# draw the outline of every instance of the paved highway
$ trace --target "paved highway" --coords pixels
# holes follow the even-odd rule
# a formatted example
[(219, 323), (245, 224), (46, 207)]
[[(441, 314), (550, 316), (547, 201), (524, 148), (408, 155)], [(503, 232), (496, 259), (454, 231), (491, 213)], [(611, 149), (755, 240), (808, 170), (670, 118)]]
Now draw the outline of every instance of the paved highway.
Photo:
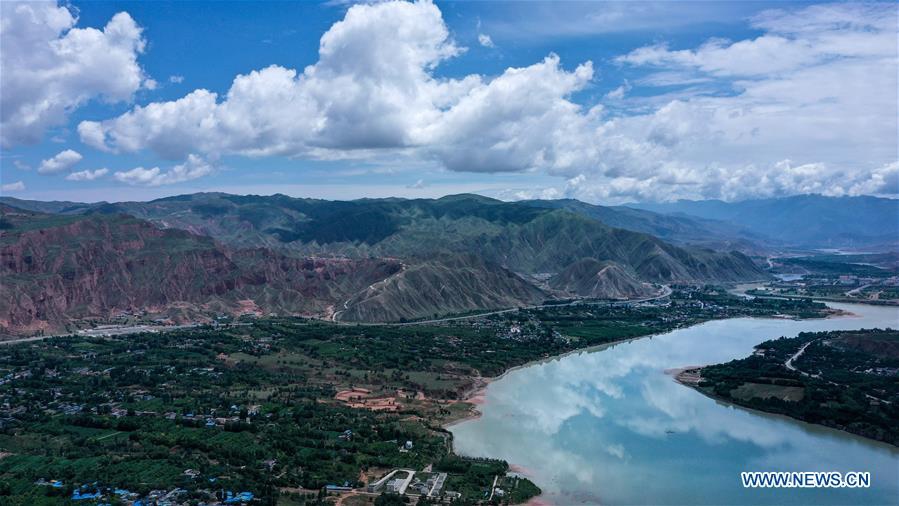
[[(541, 309), (551, 307), (562, 307), (592, 303), (583, 299), (579, 299), (571, 302), (560, 304), (546, 304), (522, 307), (523, 308), (512, 308), (468, 315), (407, 322), (397, 323), (371, 324), (372, 325), (386, 325), (401, 326), (429, 324), (450, 321), (461, 320), (514, 312), (520, 310)], [(663, 286), (662, 292), (652, 297), (609, 302), (609, 304), (616, 305), (620, 305), (638, 303), (661, 299), (669, 296), (673, 291), (667, 286)], [(337, 322), (348, 324), (347, 322)]]
[[(391, 326), (423, 325), (451, 321), (463, 320), (513, 312), (521, 310), (540, 309), (551, 307), (561, 307), (592, 303), (583, 299), (578, 299), (570, 302), (559, 304), (545, 304), (529, 306), (518, 308), (511, 308), (467, 315), (415, 321), (411, 322), (377, 323), (359, 322), (344, 322), (328, 319), (324, 321), (331, 321), (340, 325)], [(80, 331), (75, 335), (87, 335), (97, 337), (146, 332), (165, 332), (197, 327), (205, 324), (188, 324), (175, 326), (137, 326), (120, 328), (100, 329), (88, 329)], [(620, 305), (638, 303), (661, 299), (669, 296), (673, 291), (667, 286), (663, 286), (660, 293), (652, 297), (608, 302), (612, 305)], [(6, 340), (0, 340), (0, 345), (5, 345), (44, 340), (54, 337), (66, 337), (74, 334), (59, 334), (53, 335), (17, 338)], [(223, 327), (244, 326), (253, 325), (249, 322), (223, 325)]]

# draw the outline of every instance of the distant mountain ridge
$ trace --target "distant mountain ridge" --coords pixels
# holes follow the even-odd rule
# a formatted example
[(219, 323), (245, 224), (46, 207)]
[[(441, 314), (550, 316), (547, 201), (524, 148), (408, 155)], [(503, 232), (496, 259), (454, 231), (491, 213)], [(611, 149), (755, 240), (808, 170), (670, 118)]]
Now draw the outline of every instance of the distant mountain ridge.
[(758, 235), (748, 230), (720, 220), (678, 215), (670, 215), (624, 206), (604, 206), (591, 204), (572, 199), (559, 199), (557, 200), (530, 200), (521, 202), (533, 206), (554, 209), (562, 209), (595, 219), (611, 227), (624, 229), (649, 234), (664, 240), (679, 244), (706, 246), (717, 250), (737, 250), (745, 252), (757, 251), (763, 243), (770, 242), (769, 238)]
[(0, 276), (4, 285), (0, 298), (0, 334), (61, 331), (70, 323), (87, 318), (108, 319), (118, 314), (150, 311), (159, 318), (177, 321), (208, 321), (211, 315), (251, 313), (319, 316), (364, 287), (399, 272), (402, 267), (399, 262), (385, 259), (340, 259), (294, 258), (263, 249), (228, 250), (209, 238), (174, 229), (161, 229), (145, 221), (124, 215), (66, 216), (41, 214), (0, 206)]
[(631, 207), (669, 215), (694, 218), (723, 220), (744, 228), (756, 234), (774, 239), (787, 245), (822, 248), (859, 247), (873, 246), (884, 248), (899, 246), (899, 200), (867, 196), (845, 197), (828, 197), (820, 195), (800, 195), (788, 197), (742, 201), (729, 203), (718, 200), (696, 201), (681, 201), (657, 204), (627, 204)]
[[(4, 275), (16, 280), (14, 294), (0, 304), (0, 326), (33, 328), (41, 322), (59, 322), (88, 317), (107, 317), (117, 310), (152, 307), (167, 315), (180, 304), (182, 318), (219, 311), (233, 315), (245, 310), (258, 313), (305, 314), (348, 321), (391, 321), (478, 310), (530, 305), (548, 298), (535, 279), (562, 272), (601, 277), (599, 284), (583, 296), (619, 299), (641, 294), (642, 283), (745, 281), (766, 278), (766, 274), (744, 254), (669, 243), (649, 234), (611, 227), (585, 213), (526, 203), (510, 203), (473, 195), (458, 195), (435, 199), (367, 199), (343, 202), (293, 198), (280, 195), (267, 197), (220, 194), (194, 194), (142, 202), (82, 204), (67, 202), (45, 203), (8, 199), (0, 235), (4, 255), (18, 259), (5, 265)], [(587, 260), (616, 266), (599, 272), (569, 267)], [(583, 295), (576, 280), (555, 290), (573, 296)], [(29, 270), (26, 259), (39, 260), (40, 270)], [(123, 293), (124, 304), (113, 301), (117, 289)], [(30, 207), (41, 211), (20, 211)]]
[(242, 196), (212, 193), (187, 195), (142, 202), (105, 203), (82, 206), (60, 203), (54, 204), (62, 213), (123, 213), (154, 222), (163, 227), (178, 228), (209, 236), (234, 248), (263, 246), (299, 255), (338, 255), (350, 257), (384, 256), (401, 258), (422, 257), (438, 253), (474, 253), (487, 261), (521, 273), (558, 272), (571, 263), (586, 258), (614, 261), (630, 268), (644, 279), (656, 282), (707, 280), (732, 281), (765, 277), (748, 258), (737, 253), (720, 253), (701, 248), (672, 245), (649, 234), (611, 227), (587, 213), (558, 209), (526, 202), (505, 202), (477, 195), (456, 195), (435, 199), (365, 199), (353, 201), (333, 201), (291, 198), (283, 195), (263, 196)]
[[(765, 238), (718, 220), (667, 215), (623, 206), (600, 206), (571, 199), (519, 201), (515, 204), (544, 209), (560, 209), (591, 218), (611, 227), (644, 233), (678, 244), (708, 246), (719, 250), (732, 249), (750, 251), (756, 248)], [(9, 197), (0, 197), (0, 201), (12, 206), (40, 212), (57, 214), (124, 213), (166, 224), (164, 215), (176, 209), (193, 211), (210, 216), (226, 211), (229, 204), (215, 201), (227, 200), (231, 197), (239, 199), (265, 199), (269, 205), (290, 210), (280, 217), (289, 220), (297, 216), (294, 211), (302, 212), (303, 206), (291, 201), (305, 202), (308, 207), (329, 202), (335, 204), (342, 202), (311, 199), (295, 199), (282, 195), (263, 197), (230, 195), (219, 193), (199, 193), (158, 199), (150, 202), (84, 203), (65, 201), (40, 201), (22, 200)], [(270, 219), (277, 224), (270, 229), (284, 238), (292, 238), (294, 232), (282, 228), (275, 210), (252, 206), (243, 206), (240, 217), (257, 224)], [(357, 204), (364, 208), (366, 204), (415, 202), (417, 200), (394, 198), (390, 199), (364, 199), (343, 202), (347, 207)], [(437, 199), (442, 201), (470, 199), (484, 203), (495, 203), (500, 201), (476, 195), (456, 195)], [(202, 224), (182, 224), (182, 229), (201, 228)], [(223, 231), (210, 230), (210, 235), (220, 237), (224, 235)], [(270, 238), (261, 236), (256, 238), (265, 241)], [(203, 200), (209, 201), (208, 205), (201, 204)]]

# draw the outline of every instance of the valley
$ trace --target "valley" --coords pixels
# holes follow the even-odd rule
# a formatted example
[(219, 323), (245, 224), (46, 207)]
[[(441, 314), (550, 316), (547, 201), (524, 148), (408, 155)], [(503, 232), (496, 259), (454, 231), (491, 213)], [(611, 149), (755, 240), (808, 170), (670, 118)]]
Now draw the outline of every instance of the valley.
[[(386, 490), (367, 491), (367, 486), (392, 469), (411, 469), (422, 483), (433, 477), (443, 483), (433, 498), (458, 496), (463, 503), (476, 502), (485, 490), (503, 489), (499, 503), (520, 503), (540, 492), (530, 481), (509, 475), (506, 461), (455, 457), (445, 424), (474, 416), (478, 406), (467, 401), (491, 378), (517, 366), (577, 350), (735, 316), (788, 314), (798, 317), (826, 317), (824, 306), (806, 301), (749, 300), (731, 296), (721, 289), (676, 287), (667, 298), (639, 303), (586, 302), (573, 305), (552, 305), (435, 324), (350, 326), (297, 318), (266, 318), (157, 333), (57, 337), (0, 347), (0, 444), (6, 455), (0, 460), (1, 496), (17, 502), (40, 504), (82, 495), (133, 500), (166, 496), (182, 501), (224, 499), (228, 491), (282, 504), (315, 504), (329, 496), (360, 495), (376, 498)], [(410, 488), (410, 497), (428, 501)]]
[[(0, 475), (9, 484), (0, 494), (31, 505), (84, 497), (117, 501), (234, 502), (260, 501), (278, 505), (431, 502), (518, 504), (546, 492), (544, 479), (521, 473), (491, 452), (472, 451), (470, 438), (456, 439), (460, 429), (478, 421), (490, 386), (518, 368), (647, 336), (660, 336), (714, 322), (758, 318), (800, 322), (846, 316), (816, 300), (832, 296), (887, 305), (897, 277), (894, 254), (804, 254), (802, 249), (780, 256), (760, 235), (702, 218), (667, 217), (650, 211), (592, 206), (574, 201), (503, 202), (469, 194), (422, 200), (389, 199), (343, 202), (196, 193), (154, 201), (111, 204), (39, 203), (6, 199), (0, 206), (0, 255), (4, 289), (0, 303)], [(810, 398), (820, 382), (802, 387), (762, 378), (738, 385), (715, 365), (682, 373), (722, 399), (757, 407), (780, 395), (788, 403)], [(763, 408), (884, 440), (891, 437), (880, 414), (862, 429), (809, 406), (796, 415), (780, 404)], [(748, 298), (728, 291), (736, 283), (756, 283)], [(816, 341), (808, 341), (789, 365), (803, 364)], [(884, 391), (869, 393), (890, 410)], [(810, 379), (788, 366), (785, 374)], [(844, 404), (859, 410), (851, 394)]]
[(777, 279), (748, 291), (749, 295), (760, 297), (783, 297), (802, 298), (840, 302), (853, 302), (878, 305), (899, 305), (899, 267), (896, 260), (897, 254), (893, 252), (872, 254), (844, 254), (840, 255), (822, 254), (811, 256), (797, 256), (781, 258), (769, 258), (770, 270)]
[(896, 2), (717, 1), (195, 0), (0, 0), (0, 506), (899, 506), (899, 27)]

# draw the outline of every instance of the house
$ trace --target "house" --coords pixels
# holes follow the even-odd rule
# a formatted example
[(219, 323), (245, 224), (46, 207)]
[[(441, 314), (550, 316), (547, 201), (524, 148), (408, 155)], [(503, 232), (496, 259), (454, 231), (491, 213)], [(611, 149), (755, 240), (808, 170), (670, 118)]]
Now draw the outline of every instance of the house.
[(125, 489), (116, 488), (113, 493), (124, 500), (132, 500), (137, 498), (138, 494)]
[(87, 485), (84, 485), (72, 491), (71, 501), (75, 501), (90, 500), (98, 499), (102, 497), (102, 493), (98, 489), (94, 489), (91, 493)]
[(235, 495), (230, 491), (228, 491), (225, 498), (224, 503), (228, 504), (243, 503), (252, 501), (255, 495), (251, 492), (241, 492)]

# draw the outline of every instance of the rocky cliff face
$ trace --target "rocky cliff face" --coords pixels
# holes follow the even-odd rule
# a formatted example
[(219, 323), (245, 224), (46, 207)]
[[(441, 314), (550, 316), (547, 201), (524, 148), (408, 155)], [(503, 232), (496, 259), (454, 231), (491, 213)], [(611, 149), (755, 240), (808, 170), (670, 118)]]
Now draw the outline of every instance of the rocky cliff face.
[(310, 315), (320, 315), (368, 285), (388, 277), (401, 269), (400, 262), (383, 259), (327, 259), (292, 258), (263, 249), (230, 251), (209, 238), (174, 229), (162, 230), (147, 222), (126, 216), (52, 216), (3, 208), (0, 224), (0, 272), (3, 288), (0, 298), (0, 332), (10, 334), (63, 330), (69, 322), (93, 317), (106, 319), (123, 312), (149, 311), (182, 320), (224, 313), (235, 314), (246, 312)]

